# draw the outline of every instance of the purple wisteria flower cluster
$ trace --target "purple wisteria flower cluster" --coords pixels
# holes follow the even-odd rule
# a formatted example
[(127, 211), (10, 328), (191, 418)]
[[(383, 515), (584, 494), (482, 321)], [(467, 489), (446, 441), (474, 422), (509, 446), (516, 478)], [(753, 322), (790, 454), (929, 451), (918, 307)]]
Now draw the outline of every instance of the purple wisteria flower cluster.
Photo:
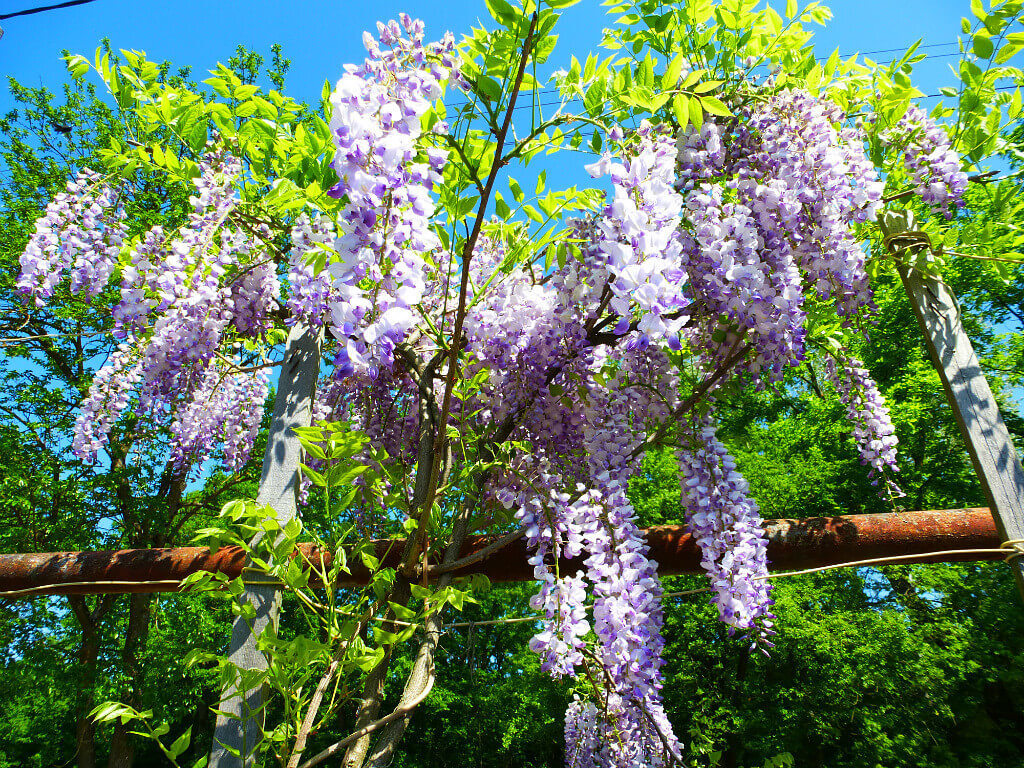
[[(838, 359), (830, 356), (826, 359), (825, 368), (826, 375), (837, 391), (847, 410), (847, 415), (854, 428), (853, 433), (863, 464), (870, 466), (869, 476), (885, 478), (887, 489), (892, 496), (903, 496), (902, 492), (890, 477), (890, 473), (898, 472), (896, 449), (898, 442), (888, 408), (875, 383), (861, 361), (849, 355), (840, 355)], [(872, 484), (879, 483), (876, 478)]]
[(677, 226), (684, 199), (674, 188), (677, 149), (670, 134), (644, 123), (637, 132), (638, 145), (631, 149), (623, 162), (616, 162), (607, 151), (597, 163), (585, 167), (594, 179), (608, 173), (613, 183), (613, 194), (597, 224), (601, 234), (597, 247), (602, 254), (604, 273), (592, 278), (610, 290), (609, 308), (620, 318), (614, 331), (621, 334), (629, 330), (635, 312), (640, 313), (635, 327), (640, 333), (634, 341), (641, 344), (664, 340), (677, 346), (681, 329), (688, 319), (683, 310), (687, 303), (683, 290), (687, 275), (681, 264), (682, 247)]
[[(734, 460), (716, 433), (713, 404), (729, 377), (766, 387), (807, 357), (810, 310), (834, 312), (849, 331), (873, 306), (857, 227), (877, 217), (883, 186), (864, 151), (864, 137), (831, 101), (787, 89), (733, 105), (736, 115), (678, 133), (644, 122), (634, 131), (610, 128), (606, 153), (584, 170), (611, 183), (602, 204), (569, 220), (562, 264), (540, 271), (542, 258), (514, 225), (485, 224), (472, 254), (452, 253), (437, 232), (452, 219), (434, 210), (448, 156), (446, 126), (428, 114), (448, 85), (464, 87), (453, 37), (427, 45), (422, 23), (404, 15), (363, 38), (369, 57), (347, 68), (330, 97), (334, 199), (270, 226), (258, 223), (242, 203), (243, 165), (220, 140), (202, 157), (186, 222), (173, 232), (156, 226), (127, 244), (118, 195), (87, 171), (48, 207), (23, 255), (19, 289), (44, 303), (68, 269), (74, 289), (92, 295), (119, 278), (120, 300), (111, 313), (119, 345), (96, 375), (77, 422), (73, 449), (82, 459), (93, 460), (128, 413), (149, 419), (169, 434), (168, 455), (183, 477), (195, 476), (211, 457), (236, 471), (249, 459), (270, 382), (265, 354), (278, 327), (302, 323), (321, 333), (332, 368), (320, 378), (313, 401), (316, 419), (344, 421), (370, 437), (363, 458), (386, 478), (388, 497), (418, 507), (416, 480), (437, 423), (463, 269), (469, 277), (449, 426), (489, 452), (451, 439), (442, 476), (463, 487), (440, 505), (480, 501), (484, 513), (523, 525), (539, 590), (530, 604), (543, 615), (530, 645), (550, 674), (572, 678), (580, 695), (565, 714), (568, 766), (668, 765), (677, 759), (680, 746), (662, 709), (662, 588), (626, 490), (650, 444), (676, 439), (683, 502), (721, 621), (765, 651), (775, 630), (762, 520)], [(896, 439), (886, 405), (859, 360), (828, 361), (827, 372), (846, 404), (861, 454), (873, 474), (894, 471)], [(908, 159), (927, 201), (957, 200), (962, 184), (943, 133), (908, 111)], [(351, 510), (362, 532), (390, 534), (398, 502), (383, 515)]]
[(883, 143), (902, 150), (902, 158), (916, 192), (924, 203), (935, 206), (949, 218), (952, 214), (952, 208), (963, 206), (963, 195), (968, 186), (967, 174), (962, 171), (960, 156), (952, 149), (947, 132), (918, 106), (910, 105), (897, 124), (881, 132), (879, 137)]
[(301, 213), (291, 232), (291, 255), (288, 275), (289, 291), (287, 303), (291, 320), (300, 319), (311, 326), (323, 327), (334, 294), (332, 275), (326, 269), (316, 272), (314, 267), (317, 256), (322, 256), (325, 264), (328, 256), (334, 252), (335, 230), (333, 223), (328, 217), (318, 214), (312, 219), (305, 213)]
[[(170, 238), (160, 226), (152, 228), (122, 251), (123, 229), (114, 234), (124, 214), (108, 212), (112, 198), (108, 189), (89, 203), (63, 203), (63, 219), (48, 210), (36, 231), (59, 224), (64, 228), (47, 236), (78, 248), (77, 259), (90, 265), (74, 267), (72, 289), (97, 294), (114, 274), (119, 256), (120, 300), (113, 308), (114, 334), (123, 341), (96, 374), (76, 421), (72, 450), (82, 460), (93, 461), (122, 415), (131, 412), (165, 426), (170, 434), (169, 456), (181, 476), (198, 473), (206, 460), (219, 452), (228, 468), (236, 471), (246, 462), (256, 436), (268, 390), (266, 371), (247, 369), (219, 352), (231, 337), (257, 337), (271, 328), (281, 288), (272, 261), (250, 236), (224, 226), (237, 201), (235, 186), (242, 169), (239, 161), (223, 150), (211, 150), (202, 158), (187, 222)], [(31, 259), (35, 240), (23, 258), (22, 284), (40, 303), (50, 297), (56, 281), (37, 280), (39, 261)], [(98, 178), (88, 174), (69, 187), (69, 194), (89, 196)], [(90, 216), (95, 232), (86, 238), (76, 235)], [(74, 274), (87, 274), (89, 279), (76, 279)]]
[[(400, 23), (379, 24), (380, 41), (367, 33), (363, 40), (370, 55), (362, 66), (349, 65), (331, 96), (332, 118), (330, 127), (335, 141), (334, 168), (340, 180), (330, 193), (344, 201), (336, 247), (339, 257), (328, 267), (334, 281), (330, 305), (331, 331), (343, 344), (336, 362), (342, 369), (374, 377), (380, 368), (392, 365), (394, 348), (418, 321), (414, 309), (424, 296), (425, 255), (440, 245), (429, 224), (435, 205), (430, 194), (448, 157), (444, 149), (417, 146), (422, 131), (421, 118), (442, 93), (444, 81), (459, 77), (454, 39), (450, 34), (441, 42), (424, 46), (424, 24), (403, 14)], [(363, 280), (373, 284), (373, 289), (362, 287)]]
[(739, 628), (753, 636), (754, 646), (763, 649), (772, 644), (766, 639), (774, 633), (770, 594), (771, 588), (765, 578), (767, 574), (766, 542), (757, 505), (749, 496), (746, 480), (739, 474), (734, 460), (718, 438), (709, 413), (687, 429), (685, 439), (678, 451), (681, 470), (681, 484), (688, 525), (702, 552), (701, 566), (707, 573), (715, 592), (714, 600), (721, 618), (730, 628), (730, 633)]
[(66, 270), (71, 270), (71, 290), (91, 298), (101, 291), (109, 279), (126, 233), (125, 212), (118, 202), (118, 192), (104, 182), (100, 174), (84, 168), (74, 181), (68, 183), (66, 191), (57, 195), (48, 205), (44, 214), (36, 223), (34, 232), (20, 259), (21, 272), (15, 286), (21, 293), (33, 296), (38, 307), (51, 297)]

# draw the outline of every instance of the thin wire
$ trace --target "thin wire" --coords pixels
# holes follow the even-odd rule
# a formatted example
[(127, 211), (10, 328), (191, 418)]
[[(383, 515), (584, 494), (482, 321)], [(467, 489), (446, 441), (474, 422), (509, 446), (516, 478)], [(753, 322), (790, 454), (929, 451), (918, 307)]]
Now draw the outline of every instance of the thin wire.
[[(573, 96), (562, 100), (556, 100), (534, 104), (525, 104), (514, 107), (517, 110), (528, 108), (532, 109), (541, 107), (562, 106), (583, 101), (583, 97)], [(942, 97), (953, 98), (946, 94), (940, 93), (924, 94), (914, 100), (928, 99)], [(994, 91), (1007, 91), (1017, 89), (1018, 85), (995, 86)], [(466, 104), (446, 105), (452, 107), (460, 107)]]
[(0, 15), (0, 20), (4, 20), (15, 17), (29, 15), (39, 13), (46, 11), (75, 6), (94, 2), (94, 0), (68, 0), (67, 2), (46, 6), (32, 8), (7, 14)]
[[(851, 54), (840, 54), (841, 59), (848, 59), (851, 55), (864, 56), (886, 53), (903, 52), (910, 48), (906, 47), (874, 50), (873, 51), (855, 52)], [(916, 49), (944, 47), (958, 45), (960, 40), (946, 42), (921, 45)], [(560, 92), (558, 86), (550, 86), (539, 89), (535, 89), (536, 93), (546, 96)], [(543, 104), (525, 104), (520, 105), (514, 108), (520, 109), (554, 105), (562, 102), (555, 101)], [(959, 52), (930, 55), (928, 58), (934, 59), (954, 57), (964, 55)], [(447, 104), (446, 107), (459, 108), (470, 105), (469, 101)], [(829, 57), (822, 56), (815, 60), (819, 61), (826, 61)], [(580, 97), (574, 97), (568, 101), (578, 101)]]
[[(858, 560), (806, 569), (754, 577), (750, 580), (758, 581), (804, 575), (845, 568), (897, 562), (916, 558), (971, 554), (1005, 554), (1008, 549), (1013, 550), (1004, 559), (1008, 562), (1024, 555), (1024, 539), (1016, 539), (1004, 542), (999, 549), (990, 548), (949, 550)], [(530, 616), (474, 622), (458, 622), (444, 625), (445, 629), (518, 623), (522, 622), (547, 620), (547, 616), (536, 614)], [(714, 591), (712, 586), (664, 593), (662, 599), (688, 596)]]
[(90, 337), (91, 336), (112, 334), (113, 330), (99, 330), (101, 331), (83, 332), (74, 332), (36, 335), (19, 337), (4, 338), (0, 338), (0, 346), (12, 345), (40, 339), (53, 338)]
[[(147, 580), (143, 581), (91, 581), (69, 582), (0, 592), (0, 598), (11, 598), (36, 594), (47, 594), (50, 590), (66, 588), (98, 586), (171, 586), (180, 587), (182, 580)], [(55, 595), (60, 595), (59, 591), (51, 593)]]

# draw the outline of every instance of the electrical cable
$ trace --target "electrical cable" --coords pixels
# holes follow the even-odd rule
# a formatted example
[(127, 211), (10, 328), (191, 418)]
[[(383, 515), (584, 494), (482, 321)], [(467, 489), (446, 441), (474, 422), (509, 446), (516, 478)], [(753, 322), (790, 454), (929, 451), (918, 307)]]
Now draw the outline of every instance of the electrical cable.
[(96, 0), (67, 0), (69, 1), (47, 6), (36, 7), (7, 14), (0, 14), (0, 20), (4, 20), (16, 17), (30, 15), (47, 11), (81, 5), (93, 2)]

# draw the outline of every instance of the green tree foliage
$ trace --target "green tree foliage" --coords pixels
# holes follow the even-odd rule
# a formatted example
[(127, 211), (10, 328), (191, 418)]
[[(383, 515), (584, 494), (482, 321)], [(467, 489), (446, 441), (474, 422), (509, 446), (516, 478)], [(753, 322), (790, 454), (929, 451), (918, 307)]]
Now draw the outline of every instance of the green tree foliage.
[[(70, 459), (68, 450), (78, 402), (88, 389), (95, 368), (118, 343), (110, 334), (109, 294), (91, 305), (63, 291), (44, 310), (25, 304), (15, 289), (20, 254), (38, 216), (80, 167), (102, 167), (101, 152), (137, 131), (137, 116), (112, 104), (81, 78), (70, 78), (59, 94), (9, 81), (9, 89), (17, 108), (0, 118), (0, 357), (0, 552), (28, 552), (162, 546), (187, 542), (201, 517), (220, 507), (224, 493), (254, 493), (254, 465), (231, 477), (216, 474), (192, 488), (175, 488), (164, 466), (165, 457), (143, 446), (114, 442), (110, 456), (91, 467)], [(120, 767), (132, 764), (136, 745), (125, 726), (97, 731), (86, 715), (98, 701), (126, 697), (175, 721), (192, 718), (199, 730), (212, 731), (208, 705), (216, 699), (217, 682), (212, 672), (185, 668), (183, 650), (226, 635), (227, 616), (202, 596), (157, 600), (148, 595), (118, 596), (86, 596), (0, 603), (0, 633), (5, 651), (0, 668), (0, 698), (6, 716), (0, 724), (0, 766), (45, 766), (71, 762), (86, 768), (107, 760)], [(189, 195), (187, 187), (141, 171), (134, 175), (135, 192), (128, 215), (131, 237), (159, 223), (172, 227), (182, 222)], [(263, 58), (240, 47), (233, 59), (250, 80), (260, 75)], [(281, 83), (288, 64), (276, 47), (267, 78)], [(157, 79), (168, 84), (187, 82), (188, 70), (172, 73), (167, 64), (157, 66)], [(155, 748), (146, 743), (141, 759)]]

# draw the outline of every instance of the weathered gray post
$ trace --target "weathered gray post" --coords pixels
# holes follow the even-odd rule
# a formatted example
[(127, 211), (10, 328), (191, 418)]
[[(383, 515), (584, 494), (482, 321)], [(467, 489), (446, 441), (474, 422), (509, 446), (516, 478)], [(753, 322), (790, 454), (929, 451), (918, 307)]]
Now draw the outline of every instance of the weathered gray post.
[[(257, 502), (271, 507), (276, 511), (278, 521), (283, 525), (296, 516), (301, 448), (291, 430), (310, 425), (313, 397), (320, 366), (320, 335), (318, 330), (296, 323), (288, 337), (263, 464)], [(264, 712), (264, 691), (260, 688), (247, 691), (226, 688), (222, 694), (217, 719), (209, 766), (213, 768), (241, 768), (252, 764), (254, 752), (261, 738)], [(280, 611), (281, 597), (279, 589), (271, 584), (254, 584), (246, 585), (243, 600), (255, 607), (256, 615), (251, 621), (238, 617), (234, 620), (228, 658), (234, 664), (243, 669), (266, 669), (268, 663), (257, 647), (257, 639), (268, 626), (276, 625)]]
[[(963, 436), (976, 473), (987, 496), (997, 529), (1003, 542), (1024, 539), (1024, 471), (969, 339), (962, 325), (959, 305), (954, 295), (941, 279), (927, 276), (903, 263), (898, 263), (897, 267), (925, 337), (928, 348)], [(893, 211), (884, 214), (881, 223), (888, 247), (895, 255), (914, 248), (915, 228), (912, 214), (908, 211)], [(1016, 556), (1011, 563), (1020, 592), (1024, 595), (1024, 558)]]

